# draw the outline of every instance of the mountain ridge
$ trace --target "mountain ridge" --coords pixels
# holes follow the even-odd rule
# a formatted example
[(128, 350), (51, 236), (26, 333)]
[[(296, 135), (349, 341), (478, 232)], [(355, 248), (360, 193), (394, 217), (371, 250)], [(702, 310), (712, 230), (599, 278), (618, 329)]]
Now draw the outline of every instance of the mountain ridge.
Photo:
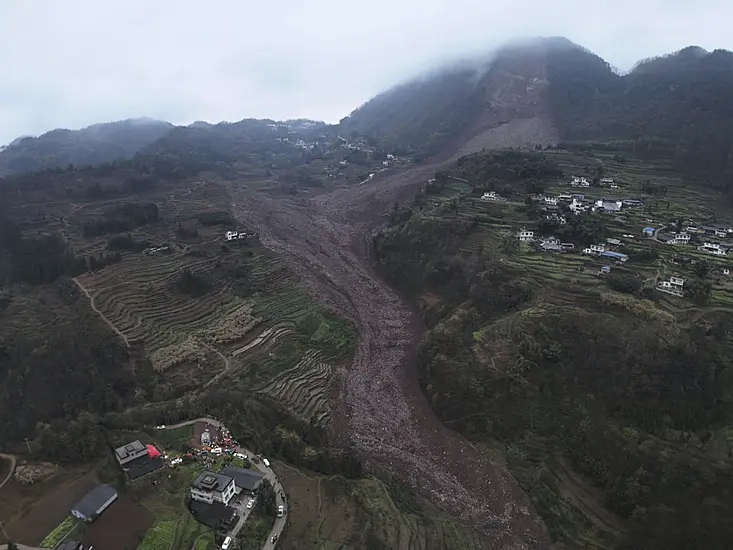
[[(733, 166), (728, 158), (733, 142), (725, 129), (733, 123), (733, 80), (733, 53), (720, 49), (709, 52), (697, 47), (687, 47), (668, 55), (642, 60), (629, 73), (622, 73), (591, 51), (564, 38), (553, 37), (512, 43), (497, 50), (491, 59), (475, 60), (473, 68), (461, 63), (458, 69), (449, 65), (429, 76), (408, 81), (379, 94), (340, 121), (341, 129), (408, 146), (429, 157), (448, 150), (456, 154), (466, 154), (483, 149), (509, 147), (531, 148), (570, 140), (614, 139), (627, 142), (626, 147), (634, 147), (634, 142), (661, 141), (654, 146), (679, 157), (681, 162), (692, 162), (698, 157), (697, 165), (729, 171)], [(533, 119), (523, 131), (513, 132), (504, 124), (523, 119)], [(691, 112), (684, 111), (687, 104), (694, 105)]]
[(77, 130), (59, 128), (46, 132), (38, 136), (27, 136), (16, 139), (0, 150), (0, 176), (18, 173), (27, 173), (70, 165), (87, 165), (98, 164), (132, 156), (145, 146), (160, 138), (173, 127), (172, 123), (144, 117), (96, 124)]

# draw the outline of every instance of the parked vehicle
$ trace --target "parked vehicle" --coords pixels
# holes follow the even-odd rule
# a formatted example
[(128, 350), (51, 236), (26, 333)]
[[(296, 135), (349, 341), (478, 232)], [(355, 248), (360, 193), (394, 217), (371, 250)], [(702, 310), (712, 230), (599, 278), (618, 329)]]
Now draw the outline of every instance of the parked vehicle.
[(227, 536), (221, 546), (222, 550), (226, 550), (228, 549), (230, 545), (232, 540), (231, 537)]
[(284, 515), (284, 507), (283, 505), (279, 505), (277, 511), (277, 516), (278, 518), (282, 518)]

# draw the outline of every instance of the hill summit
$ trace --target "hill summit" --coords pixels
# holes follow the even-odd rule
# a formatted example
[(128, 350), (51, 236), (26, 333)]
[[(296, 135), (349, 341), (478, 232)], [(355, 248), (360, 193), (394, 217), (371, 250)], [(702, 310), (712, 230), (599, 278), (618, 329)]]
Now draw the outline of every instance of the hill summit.
[(486, 148), (511, 147), (531, 147), (572, 140), (616, 140), (620, 145), (655, 153), (674, 154), (681, 162), (701, 167), (730, 170), (733, 162), (733, 137), (728, 130), (733, 123), (733, 53), (723, 50), (709, 52), (693, 45), (670, 55), (641, 61), (629, 74), (622, 75), (602, 58), (565, 38), (551, 37), (507, 44), (486, 58), (452, 65), (383, 92), (357, 109), (340, 122), (342, 131), (374, 136), (428, 155), (448, 156), (473, 152)]

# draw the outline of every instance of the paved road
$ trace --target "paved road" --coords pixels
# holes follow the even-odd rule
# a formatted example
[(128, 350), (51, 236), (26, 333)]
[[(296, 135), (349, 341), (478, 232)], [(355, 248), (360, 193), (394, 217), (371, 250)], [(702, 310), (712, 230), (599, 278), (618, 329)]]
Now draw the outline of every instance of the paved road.
[[(286, 522), (288, 510), (284, 490), (273, 470), (261, 462), (255, 465), (258, 470), (265, 474), (265, 478), (269, 480), (275, 490), (276, 496), (276, 505), (284, 507), (285, 512), (283, 518), (276, 518), (275, 522), (264, 546), (262, 550), (272, 550), (276, 547), (272, 542), (273, 536), (280, 537)], [(198, 422), (206, 422), (215, 427), (219, 428), (225, 425), (217, 419), (204, 417), (186, 421), (172, 425), (166, 425), (166, 429), (170, 430), (185, 426), (192, 425)], [(239, 520), (231, 532), (230, 537), (235, 538), (239, 534), (249, 516), (250, 510), (246, 510), (246, 501), (249, 500), (245, 498), (239, 508), (241, 516)], [(237, 447), (235, 452), (240, 452), (246, 454), (249, 458), (256, 454), (242, 447)]]

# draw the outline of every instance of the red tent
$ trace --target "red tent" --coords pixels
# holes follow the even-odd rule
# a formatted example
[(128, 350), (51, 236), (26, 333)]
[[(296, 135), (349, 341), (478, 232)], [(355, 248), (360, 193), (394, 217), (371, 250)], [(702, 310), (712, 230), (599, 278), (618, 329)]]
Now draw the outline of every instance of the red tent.
[(154, 446), (150, 444), (149, 443), (146, 447), (148, 455), (151, 458), (155, 457), (160, 456), (160, 451)]

